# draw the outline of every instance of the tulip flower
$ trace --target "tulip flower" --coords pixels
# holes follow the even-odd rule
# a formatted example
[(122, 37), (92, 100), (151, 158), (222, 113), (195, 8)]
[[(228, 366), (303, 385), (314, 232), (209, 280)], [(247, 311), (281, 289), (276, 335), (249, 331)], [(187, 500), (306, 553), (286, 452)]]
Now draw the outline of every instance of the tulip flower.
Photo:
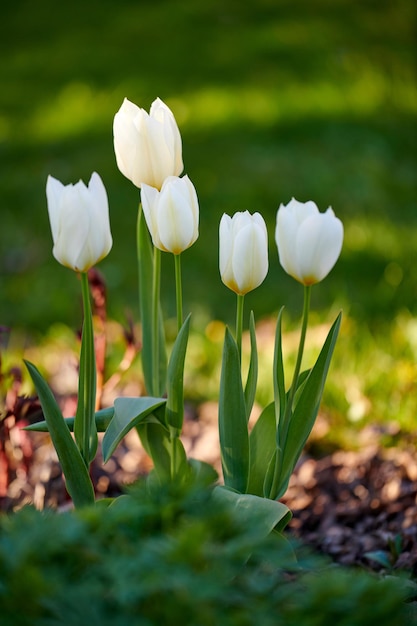
[(299, 202), (293, 198), (286, 206), (281, 204), (277, 212), (276, 233), (276, 240), (280, 262), (285, 271), (299, 282), (306, 286), (312, 285), (324, 279), (334, 266), (340, 254), (343, 240), (343, 224), (335, 215), (332, 209), (328, 208), (325, 213), (320, 213), (315, 203), (311, 201), (304, 203)]
[(174, 117), (170, 109), (158, 98), (152, 103), (149, 114), (125, 98), (119, 110), (114, 117), (113, 131), (114, 139), (114, 147), (118, 168), (138, 189), (144, 184), (160, 189), (165, 179), (169, 176), (179, 176), (183, 170), (182, 151), (182, 143), (180, 133)]
[(192, 245), (198, 237), (199, 209), (197, 195), (194, 187), (188, 176), (181, 177), (169, 176), (164, 182), (160, 191), (153, 187), (146, 184), (142, 184), (141, 198), (144, 215), (154, 246), (160, 250), (178, 255)]
[(106, 190), (100, 177), (97, 173), (93, 173), (87, 187), (81, 180), (74, 185), (70, 184), (66, 186), (50, 175), (47, 180), (46, 190), (48, 209), (53, 241), (53, 255), (63, 265), (79, 272), (86, 272), (108, 254), (112, 246), (112, 238), (110, 230), (108, 201)]
[(238, 295), (244, 295), (259, 286), (265, 278), (268, 270), (268, 254), (267, 231), (264, 220), (259, 213), (251, 214), (247, 211), (235, 213), (232, 218), (226, 214), (221, 217), (219, 232), (219, 245), (220, 251), (219, 258), (220, 272), (223, 283)]

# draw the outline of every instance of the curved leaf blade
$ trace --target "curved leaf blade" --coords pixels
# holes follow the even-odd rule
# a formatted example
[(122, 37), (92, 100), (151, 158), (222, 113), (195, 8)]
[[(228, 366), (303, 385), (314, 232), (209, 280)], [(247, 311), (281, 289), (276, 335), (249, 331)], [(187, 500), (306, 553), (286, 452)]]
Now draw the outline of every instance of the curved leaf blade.
[(249, 471), (249, 439), (246, 415), (246, 408), (241, 376), (240, 362), (237, 345), (228, 328), (226, 328), (223, 353), (219, 400), (219, 432), (222, 468), (226, 486), (236, 490), (241, 493), (246, 493)]
[[(107, 428), (114, 414), (114, 406), (108, 407), (95, 412), (95, 420), (97, 432), (104, 432)], [(22, 429), (27, 431), (44, 432), (48, 432), (48, 425), (46, 421), (40, 421), (27, 426)], [(64, 422), (65, 422), (70, 432), (73, 432), (75, 417), (64, 418)]]
[(262, 412), (255, 424), (249, 436), (250, 452), (250, 464), (249, 481), (247, 491), (248, 493), (259, 496), (264, 496), (264, 483), (270, 462), (276, 450), (275, 435), (276, 431), (275, 412), (275, 406), (273, 401)]
[(117, 446), (123, 438), (129, 431), (147, 418), (158, 408), (166, 404), (166, 400), (162, 398), (144, 397), (124, 397), (115, 399), (114, 408), (114, 415), (105, 433), (102, 444), (104, 462), (108, 461)]
[(65, 478), (67, 490), (73, 501), (75, 508), (93, 504), (95, 499), (93, 486), (89, 474), (88, 469), (74, 440), (65, 422), (61, 412), (49, 387), (37, 368), (30, 362), (24, 361), (34, 384), (45, 416), (51, 438), (59, 459)]
[(319, 356), (304, 383), (299, 397), (290, 420), (288, 431), (283, 452), (283, 460), (282, 464), (283, 472), (280, 482), (280, 487), (276, 497), (281, 497), (287, 488), (290, 476), (309, 436), (312, 429), (319, 410), (325, 383), (340, 327), (342, 314), (340, 313), (331, 327)]

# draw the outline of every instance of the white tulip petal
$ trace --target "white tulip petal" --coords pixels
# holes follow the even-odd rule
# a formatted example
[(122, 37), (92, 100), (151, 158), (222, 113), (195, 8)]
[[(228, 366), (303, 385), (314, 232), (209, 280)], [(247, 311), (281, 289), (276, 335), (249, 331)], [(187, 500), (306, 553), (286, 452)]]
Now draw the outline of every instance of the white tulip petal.
[(234, 284), (232, 262), (233, 243), (232, 230), (232, 218), (224, 213), (220, 221), (219, 230), (219, 262), (220, 274), (223, 282), (228, 286), (232, 280)]
[(277, 213), (276, 236), (276, 240), (280, 263), (284, 270), (290, 275), (296, 278), (297, 276), (297, 266), (295, 252), (295, 247), (298, 225), (296, 217), (293, 212), (288, 209), (288, 207), (281, 205)]
[(141, 202), (144, 215), (147, 226), (152, 238), (153, 244), (160, 249), (161, 245), (158, 230), (157, 214), (159, 197), (160, 192), (156, 189), (146, 184), (142, 184), (141, 189)]
[(53, 238), (54, 242), (58, 235), (60, 210), (59, 205), (64, 186), (60, 181), (48, 175), (46, 190), (48, 211), (51, 228)]

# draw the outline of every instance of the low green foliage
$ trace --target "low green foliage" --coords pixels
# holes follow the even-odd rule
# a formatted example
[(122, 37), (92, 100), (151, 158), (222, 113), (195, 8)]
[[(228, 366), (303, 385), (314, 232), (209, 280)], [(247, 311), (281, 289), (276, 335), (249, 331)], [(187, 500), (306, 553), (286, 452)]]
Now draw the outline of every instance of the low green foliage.
[(234, 513), (232, 508), (212, 496), (212, 491), (201, 487), (181, 488), (173, 485), (148, 491), (141, 482), (107, 508), (104, 504), (74, 512), (40, 512), (28, 507), (10, 516), (0, 517), (0, 592), (1, 622), (3, 626), (41, 626), (89, 624), (93, 626), (169, 625), (222, 626), (285, 626), (367, 626), (371, 623), (390, 626), (412, 623), (405, 584), (398, 578), (384, 579), (364, 572), (333, 566), (296, 547), (297, 561), (289, 543), (276, 533), (260, 541), (258, 522), (247, 517), (243, 523)]

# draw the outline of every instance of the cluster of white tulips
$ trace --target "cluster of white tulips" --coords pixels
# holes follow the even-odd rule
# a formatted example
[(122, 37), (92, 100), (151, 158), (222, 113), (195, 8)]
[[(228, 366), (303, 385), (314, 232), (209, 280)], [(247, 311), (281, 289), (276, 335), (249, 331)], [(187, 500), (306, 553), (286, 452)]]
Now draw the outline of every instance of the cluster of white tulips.
[[(199, 234), (199, 205), (196, 191), (188, 175), (183, 175), (182, 140), (174, 115), (160, 99), (156, 99), (148, 112), (125, 99), (113, 120), (114, 148), (118, 168), (140, 191), (137, 237), (140, 312), (143, 338), (142, 362), (145, 385), (148, 395), (137, 398), (118, 398), (112, 407), (95, 412), (95, 375), (94, 340), (86, 272), (109, 253), (112, 245), (107, 194), (99, 175), (94, 172), (87, 187), (81, 182), (66, 186), (50, 176), (47, 182), (47, 201), (53, 239), (53, 254), (59, 262), (81, 274), (85, 313), (81, 352), (78, 408), (74, 418), (65, 422), (47, 385), (33, 365), (28, 366), (42, 404), (46, 422), (42, 427), (49, 430), (63, 467), (69, 492), (78, 507), (94, 500), (94, 490), (88, 475), (88, 467), (96, 452), (98, 430), (104, 431), (103, 454), (106, 461), (126, 433), (135, 427), (154, 464), (151, 480), (188, 480), (191, 476), (204, 475), (208, 481), (217, 481), (214, 469), (199, 461), (187, 459), (181, 440), (183, 416), (183, 377), (190, 322), (190, 315), (183, 321), (180, 255), (196, 242)], [(286, 490), (289, 478), (315, 421), (340, 324), (340, 314), (330, 329), (325, 343), (315, 364), (303, 372), (301, 368), (308, 318), (311, 286), (323, 280), (336, 263), (342, 248), (343, 226), (330, 207), (322, 214), (313, 201), (299, 202), (293, 198), (287, 205), (281, 204), (277, 212), (275, 237), (280, 262), (285, 271), (304, 286), (304, 307), (297, 360), (290, 385), (286, 384), (282, 352), (282, 309), (278, 315), (272, 376), (274, 397), (264, 409), (250, 433), (248, 427), (257, 385), (257, 353), (254, 315), (250, 317), (250, 364), (245, 378), (242, 371), (241, 354), (244, 296), (263, 283), (268, 271), (268, 240), (266, 224), (260, 213), (239, 212), (222, 216), (219, 228), (219, 266), (222, 282), (237, 295), (236, 329), (234, 334), (226, 327), (219, 397), (219, 431), (224, 487), (216, 487), (223, 498), (243, 497), (245, 506), (261, 506), (272, 527), (282, 528), (288, 520), (288, 510), (278, 500)], [(178, 333), (169, 358), (166, 354), (163, 318), (159, 294), (162, 251), (174, 254)]]

